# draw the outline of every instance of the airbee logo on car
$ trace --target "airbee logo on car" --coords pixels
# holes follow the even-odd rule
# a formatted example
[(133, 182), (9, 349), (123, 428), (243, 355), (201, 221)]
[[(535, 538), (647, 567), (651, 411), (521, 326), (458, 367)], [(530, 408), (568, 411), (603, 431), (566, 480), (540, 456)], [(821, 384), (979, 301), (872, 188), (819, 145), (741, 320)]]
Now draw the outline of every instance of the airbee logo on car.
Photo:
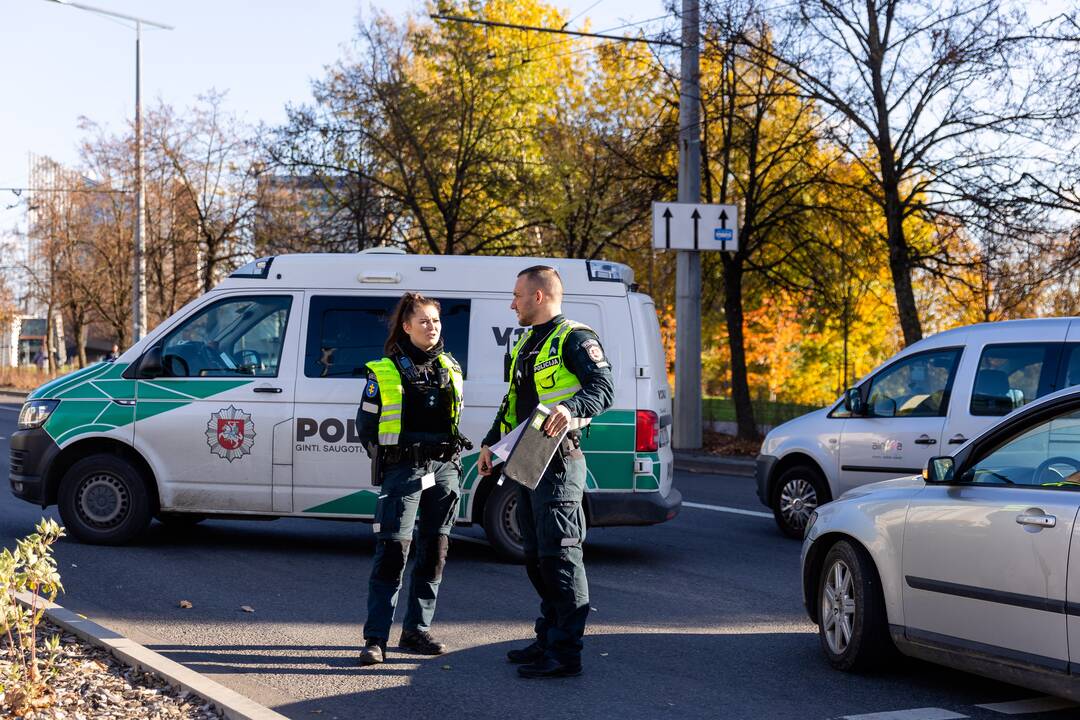
[(251, 415), (230, 405), (216, 413), (212, 413), (206, 429), (206, 437), (211, 453), (231, 462), (250, 453), (254, 443), (255, 430)]

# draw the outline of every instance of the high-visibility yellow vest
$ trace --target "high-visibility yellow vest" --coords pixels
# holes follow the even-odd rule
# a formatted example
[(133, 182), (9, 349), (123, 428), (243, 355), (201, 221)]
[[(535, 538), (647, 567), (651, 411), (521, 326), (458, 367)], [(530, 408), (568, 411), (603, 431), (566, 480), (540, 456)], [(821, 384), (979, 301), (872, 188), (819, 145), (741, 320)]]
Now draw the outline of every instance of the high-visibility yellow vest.
[[(404, 392), (403, 380), (396, 364), (391, 358), (385, 358), (365, 364), (376, 376), (381, 404), (378, 425), (378, 441), (381, 446), (398, 445), (402, 427), (402, 412)], [(463, 404), (463, 376), (459, 365), (448, 353), (441, 353), (437, 359), (441, 367), (446, 368), (449, 372), (452, 393), (451, 414), (451, 433), (457, 436)]]
[[(539, 402), (550, 407), (562, 400), (568, 399), (581, 389), (581, 385), (577, 377), (565, 367), (563, 360), (564, 339), (571, 331), (581, 329), (592, 330), (586, 325), (565, 319), (549, 335), (541, 346), (536, 356), (533, 368), (533, 378)], [(505, 401), (505, 411), (503, 415), (503, 431), (507, 432), (517, 426), (517, 393), (514, 381), (518, 357), (523, 347), (534, 332), (531, 328), (517, 342), (511, 352), (510, 377), (510, 385)], [(590, 419), (576, 418), (571, 423), (571, 430), (587, 425)]]

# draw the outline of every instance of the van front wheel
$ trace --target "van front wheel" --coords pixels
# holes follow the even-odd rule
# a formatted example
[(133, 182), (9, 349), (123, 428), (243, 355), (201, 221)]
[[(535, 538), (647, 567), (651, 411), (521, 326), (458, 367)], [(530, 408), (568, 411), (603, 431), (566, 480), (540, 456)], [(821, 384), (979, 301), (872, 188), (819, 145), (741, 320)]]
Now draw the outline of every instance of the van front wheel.
[(58, 508), (67, 531), (79, 541), (90, 544), (115, 545), (125, 544), (143, 532), (149, 524), (152, 515), (150, 497), (143, 479), (137, 469), (121, 457), (108, 454), (97, 454), (78, 461), (66, 472), (59, 486)]
[(773, 489), (771, 506), (777, 526), (788, 537), (802, 539), (810, 516), (817, 507), (829, 501), (827, 485), (816, 468), (806, 465), (796, 465), (786, 470), (778, 477)]
[(505, 479), (501, 485), (495, 485), (486, 499), (483, 511), (483, 526), (488, 540), (498, 555), (507, 560), (520, 563), (524, 561), (524, 555), (521, 531), (517, 523), (516, 511), (518, 499), (517, 484)]

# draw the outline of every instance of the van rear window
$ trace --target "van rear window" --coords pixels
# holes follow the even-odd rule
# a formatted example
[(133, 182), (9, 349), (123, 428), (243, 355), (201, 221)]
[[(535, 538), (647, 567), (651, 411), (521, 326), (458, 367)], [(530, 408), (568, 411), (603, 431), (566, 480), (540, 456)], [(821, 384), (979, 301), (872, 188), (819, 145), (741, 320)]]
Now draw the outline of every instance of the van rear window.
[[(364, 377), (366, 363), (383, 357), (383, 344), (387, 336), (389, 317), (400, 296), (314, 296), (310, 298), (309, 318), (305, 354), (305, 376), (311, 378), (341, 378)], [(446, 349), (458, 360), (467, 378), (469, 319), (471, 308), (471, 300), (437, 298), (441, 305), (442, 332)]]

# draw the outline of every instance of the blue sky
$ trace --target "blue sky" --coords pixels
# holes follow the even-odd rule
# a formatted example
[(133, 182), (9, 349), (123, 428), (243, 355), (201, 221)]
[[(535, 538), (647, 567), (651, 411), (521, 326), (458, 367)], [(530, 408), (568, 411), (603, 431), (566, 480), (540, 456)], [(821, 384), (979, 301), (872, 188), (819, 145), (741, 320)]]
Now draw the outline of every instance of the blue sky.
[[(351, 38), (358, 15), (379, 8), (398, 14), (422, 8), (421, 2), (330, 0), (184, 0), (180, 3), (150, 0), (80, 0), (85, 4), (174, 25), (172, 32), (143, 28), (142, 88), (144, 108), (160, 98), (177, 108), (187, 107), (209, 88), (227, 92), (226, 107), (251, 123), (282, 121), (286, 103), (305, 101), (309, 96), (309, 81), (340, 56), (340, 46)], [(134, 116), (134, 30), (117, 21), (44, 0), (3, 0), (0, 4), (0, 61), (3, 95), (0, 112), (0, 187), (27, 185), (28, 152), (48, 155), (68, 164), (77, 160), (78, 120), (82, 115), (118, 130)], [(581, 17), (575, 27), (589, 17), (595, 30), (664, 15), (663, 0), (563, 0), (553, 4)], [(0, 191), (0, 229), (11, 225), (2, 209), (13, 202), (12, 194)]]

